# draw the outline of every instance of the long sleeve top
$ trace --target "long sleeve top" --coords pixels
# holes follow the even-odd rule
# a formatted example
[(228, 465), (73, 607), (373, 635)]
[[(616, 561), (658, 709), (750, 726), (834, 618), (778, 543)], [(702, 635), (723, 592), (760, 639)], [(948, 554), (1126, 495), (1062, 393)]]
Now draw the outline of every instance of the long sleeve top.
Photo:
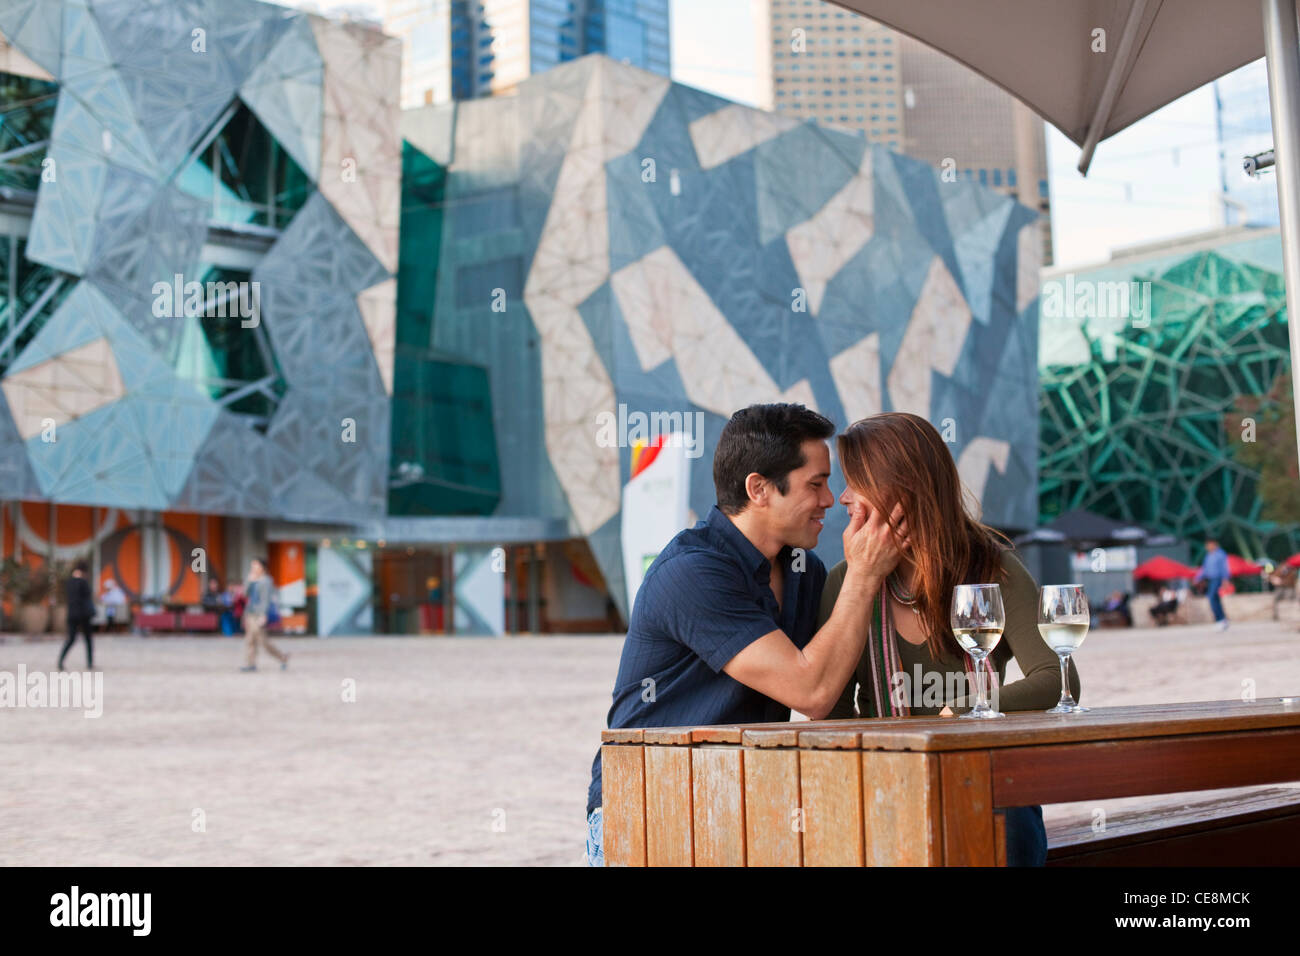
[(272, 585), (269, 576), (264, 575), (259, 578), (246, 581), (244, 587), (246, 602), (244, 613), (256, 616), (263, 616), (267, 614), (272, 595)]
[[(1038, 586), (1026, 568), (1009, 550), (1003, 554), (1001, 587), (1006, 621), (1002, 639), (990, 657), (997, 674), (999, 688), (996, 706), (1003, 711), (1047, 710), (1059, 702), (1061, 689), (1059, 658), (1038, 633)], [(908, 696), (911, 715), (938, 715), (945, 704), (958, 714), (974, 706), (973, 690), (969, 701), (965, 694), (949, 696), (949, 688), (965, 688), (966, 681), (951, 679), (966, 673), (966, 657), (953, 645), (952, 653), (935, 662), (926, 644), (914, 645), (898, 636), (897, 643), (902, 671), (915, 689), (918, 673), (922, 687), (940, 688), (944, 696), (932, 706), (916, 706), (916, 689)], [(866, 707), (855, 710), (855, 694), (871, 692), (870, 660), (865, 654), (828, 717), (851, 718), (868, 712)], [(844, 581), (847, 565), (843, 561), (830, 572), (823, 592), (818, 623), (819, 629), (829, 617)], [(1003, 686), (1007, 662), (1014, 657), (1024, 676)], [(1078, 674), (1071, 659), (1067, 678), (1074, 698), (1079, 701), (1080, 685)], [(875, 713), (888, 712), (877, 706)]]
[(1221, 547), (1207, 552), (1196, 579), (1216, 580), (1223, 580), (1229, 577), (1228, 568), (1228, 560), (1226, 552)]
[(66, 586), (66, 595), (69, 620), (91, 620), (95, 614), (95, 610), (91, 588), (89, 582), (85, 577), (72, 576), (67, 579)]

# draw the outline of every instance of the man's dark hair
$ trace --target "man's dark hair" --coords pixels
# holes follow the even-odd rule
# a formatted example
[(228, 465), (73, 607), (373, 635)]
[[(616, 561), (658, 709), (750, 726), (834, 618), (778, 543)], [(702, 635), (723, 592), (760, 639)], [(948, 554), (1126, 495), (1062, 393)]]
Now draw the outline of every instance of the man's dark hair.
[(800, 404), (779, 403), (749, 406), (734, 413), (723, 429), (714, 453), (713, 472), (718, 507), (727, 515), (739, 514), (750, 503), (745, 482), (749, 473), (757, 473), (773, 483), (782, 495), (788, 493), (790, 473), (807, 464), (801, 446), (808, 440), (828, 440), (836, 430), (830, 420)]
[(87, 561), (81, 560), (74, 565), (74, 571), (78, 571), (84, 574), (88, 573), (89, 569)]

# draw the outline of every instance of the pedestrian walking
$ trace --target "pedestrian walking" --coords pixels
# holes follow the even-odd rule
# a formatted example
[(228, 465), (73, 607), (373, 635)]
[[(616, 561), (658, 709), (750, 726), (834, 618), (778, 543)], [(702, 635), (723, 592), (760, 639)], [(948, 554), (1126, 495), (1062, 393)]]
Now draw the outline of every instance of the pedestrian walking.
[(64, 670), (64, 661), (79, 632), (83, 635), (86, 644), (87, 668), (93, 671), (93, 646), (91, 634), (92, 623), (95, 613), (95, 608), (91, 586), (86, 576), (88, 567), (84, 561), (76, 564), (65, 585), (68, 635), (60, 653), (58, 661), (58, 670)]
[(256, 670), (256, 661), (259, 647), (279, 661), (282, 670), (287, 668), (288, 656), (273, 645), (267, 638), (266, 631), (268, 614), (272, 600), (273, 582), (265, 569), (265, 561), (255, 558), (250, 563), (249, 573), (244, 585), (246, 604), (243, 617), (245, 636), (245, 663), (241, 670), (247, 672)]
[(1207, 587), (1207, 595), (1211, 609), (1219, 630), (1226, 631), (1229, 626), (1219, 593), (1220, 589), (1229, 576), (1227, 555), (1215, 540), (1211, 539), (1205, 542), (1206, 553), (1202, 564), (1193, 581), (1205, 580)]

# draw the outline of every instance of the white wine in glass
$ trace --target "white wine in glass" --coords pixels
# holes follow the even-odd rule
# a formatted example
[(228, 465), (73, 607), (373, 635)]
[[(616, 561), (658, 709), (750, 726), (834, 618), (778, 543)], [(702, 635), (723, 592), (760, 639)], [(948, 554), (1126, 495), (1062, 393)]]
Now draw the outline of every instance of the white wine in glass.
[(1068, 663), (1071, 655), (1081, 646), (1089, 630), (1090, 612), (1085, 591), (1081, 585), (1044, 585), (1040, 592), (1038, 628), (1041, 636), (1058, 656), (1061, 669), (1062, 694), (1059, 703), (1046, 713), (1067, 714), (1087, 712), (1088, 708), (1081, 707), (1074, 700), (1068, 682)]
[(1000, 641), (1005, 624), (1005, 616), (999, 584), (973, 584), (954, 587), (950, 619), (954, 635), (961, 646), (975, 661), (976, 702), (973, 708), (961, 717), (975, 719), (999, 718), (1005, 715), (989, 707), (984, 681), (984, 661)]

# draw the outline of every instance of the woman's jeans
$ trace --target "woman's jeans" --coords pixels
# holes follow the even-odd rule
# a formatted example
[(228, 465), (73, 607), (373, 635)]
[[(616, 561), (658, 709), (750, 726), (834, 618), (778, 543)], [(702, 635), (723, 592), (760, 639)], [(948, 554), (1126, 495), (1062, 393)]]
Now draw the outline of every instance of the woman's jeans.
[(1032, 806), (1009, 808), (1004, 811), (1006, 836), (1007, 866), (1044, 866), (1047, 852), (1047, 841), (1041, 806)]

